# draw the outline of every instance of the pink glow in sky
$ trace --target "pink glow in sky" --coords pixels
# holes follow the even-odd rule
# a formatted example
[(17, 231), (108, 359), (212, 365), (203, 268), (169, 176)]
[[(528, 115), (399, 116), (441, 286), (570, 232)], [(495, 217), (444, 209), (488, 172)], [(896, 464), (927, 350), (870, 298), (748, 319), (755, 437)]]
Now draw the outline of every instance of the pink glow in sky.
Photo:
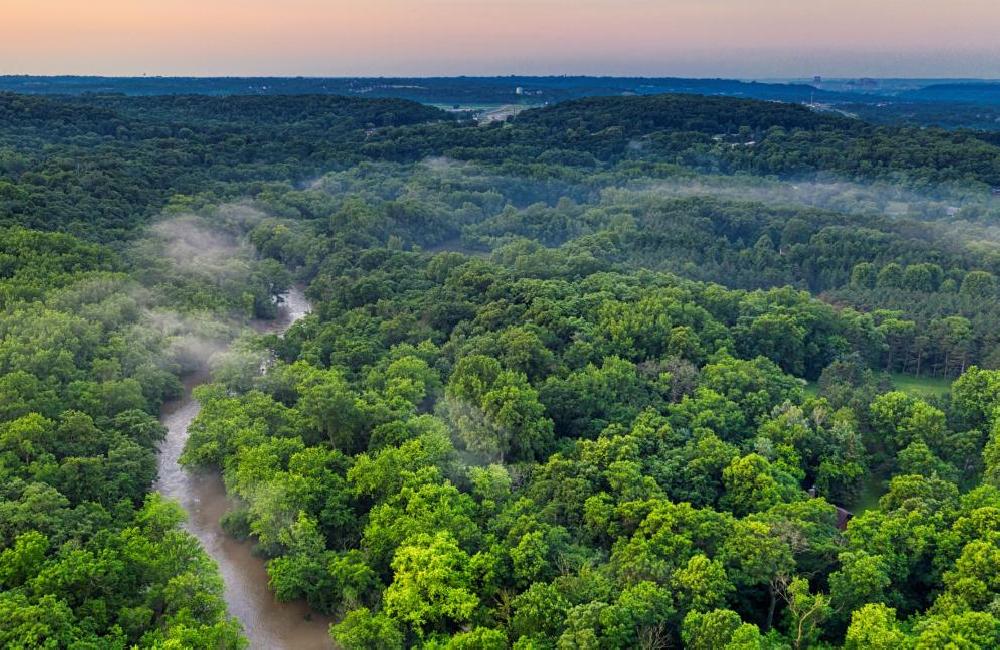
[(1000, 77), (1000, 0), (87, 0), (0, 0), (0, 74), (77, 74), (296, 75), (319, 76), (499, 74), (588, 74), (764, 77), (827, 75)]

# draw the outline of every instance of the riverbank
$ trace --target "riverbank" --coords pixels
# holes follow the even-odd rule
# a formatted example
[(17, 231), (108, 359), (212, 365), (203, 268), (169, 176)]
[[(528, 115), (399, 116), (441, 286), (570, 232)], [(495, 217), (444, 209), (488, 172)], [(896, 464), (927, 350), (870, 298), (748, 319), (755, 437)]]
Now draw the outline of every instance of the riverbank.
[[(193, 389), (211, 379), (206, 368), (186, 378), (183, 396), (164, 405), (160, 420), (169, 431), (160, 448), (158, 460), (158, 480), (153, 488), (165, 496), (178, 501), (188, 514), (185, 529), (196, 537), (218, 566), (225, 588), (224, 596), (230, 614), (239, 619), (252, 648), (271, 649), (319, 650), (333, 647), (327, 630), (332, 619), (312, 613), (304, 601), (279, 603), (269, 589), (265, 560), (253, 554), (251, 541), (239, 541), (226, 534), (219, 523), (222, 517), (234, 504), (227, 494), (220, 474), (216, 472), (189, 472), (178, 463), (188, 436), (188, 428), (201, 407), (192, 396)], [(311, 309), (301, 289), (293, 288), (285, 297), (278, 319), (253, 323), (256, 331), (281, 334)]]

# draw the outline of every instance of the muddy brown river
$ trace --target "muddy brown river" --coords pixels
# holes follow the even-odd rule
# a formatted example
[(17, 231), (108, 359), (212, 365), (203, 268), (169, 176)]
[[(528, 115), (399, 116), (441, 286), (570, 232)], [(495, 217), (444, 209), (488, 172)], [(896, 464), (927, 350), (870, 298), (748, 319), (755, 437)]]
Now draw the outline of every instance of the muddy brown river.
[[(265, 561), (252, 553), (252, 542), (241, 542), (224, 533), (219, 523), (221, 516), (235, 504), (226, 494), (221, 475), (217, 472), (190, 472), (179, 465), (178, 461), (188, 437), (188, 427), (201, 408), (191, 395), (193, 388), (209, 380), (207, 370), (186, 378), (183, 396), (166, 404), (161, 412), (161, 421), (169, 430), (160, 450), (158, 460), (159, 475), (154, 489), (179, 502), (188, 514), (186, 529), (195, 536), (217, 565), (225, 585), (225, 598), (229, 613), (239, 619), (252, 648), (309, 650), (333, 648), (328, 634), (329, 618), (312, 613), (305, 602), (278, 603), (269, 589)], [(311, 309), (301, 290), (292, 289), (286, 295), (277, 320), (253, 324), (258, 331), (282, 333)]]

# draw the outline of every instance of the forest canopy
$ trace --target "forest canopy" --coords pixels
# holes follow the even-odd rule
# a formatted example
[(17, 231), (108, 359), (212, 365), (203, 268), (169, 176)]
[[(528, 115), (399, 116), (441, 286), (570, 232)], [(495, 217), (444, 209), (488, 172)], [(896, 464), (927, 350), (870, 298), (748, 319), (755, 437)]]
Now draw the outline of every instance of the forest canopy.
[[(342, 648), (617, 648), (996, 647), (1000, 642), (998, 566), (1000, 531), (1000, 252), (997, 235), (1000, 147), (982, 133), (864, 122), (783, 103), (688, 95), (583, 98), (525, 112), (510, 121), (483, 125), (415, 102), (318, 96), (30, 96), (0, 93), (0, 645), (7, 647), (243, 647), (248, 640), (229, 611), (213, 560), (183, 528), (184, 510), (152, 489), (164, 428), (156, 416), (211, 359), (211, 379), (193, 391), (200, 406), (181, 460), (190, 470), (220, 472), (236, 507), (222, 518), (227, 534), (250, 541), (264, 561), (273, 596), (333, 617), (330, 638)], [(278, 316), (281, 296), (294, 284), (304, 287), (313, 311), (282, 335), (252, 333), (244, 326)]]

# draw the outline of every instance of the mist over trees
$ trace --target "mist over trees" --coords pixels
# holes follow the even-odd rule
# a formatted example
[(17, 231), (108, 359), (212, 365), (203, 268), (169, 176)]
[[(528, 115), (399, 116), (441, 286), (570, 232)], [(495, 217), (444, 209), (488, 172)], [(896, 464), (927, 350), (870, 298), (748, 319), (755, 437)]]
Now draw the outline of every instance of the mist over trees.
[[(192, 469), (219, 471), (238, 506), (222, 522), (229, 535), (253, 540), (278, 600), (299, 600), (335, 619), (330, 635), (343, 648), (619, 648), (994, 647), (1000, 644), (995, 583), (1000, 495), (997, 207), (989, 189), (1000, 184), (1000, 148), (976, 132), (871, 124), (771, 102), (685, 96), (583, 99), (524, 113), (510, 122), (479, 126), (414, 102), (323, 97), (32, 97), (0, 93), (0, 645), (11, 647), (240, 647), (246, 644), (210, 557), (181, 526), (183, 510), (151, 490), (163, 428), (155, 416), (189, 373), (212, 358), (214, 379), (194, 392), (201, 406), (181, 461)], [(305, 285), (314, 310), (282, 336), (249, 334), (230, 346), (248, 319), (275, 317), (277, 296), (294, 283)]]

